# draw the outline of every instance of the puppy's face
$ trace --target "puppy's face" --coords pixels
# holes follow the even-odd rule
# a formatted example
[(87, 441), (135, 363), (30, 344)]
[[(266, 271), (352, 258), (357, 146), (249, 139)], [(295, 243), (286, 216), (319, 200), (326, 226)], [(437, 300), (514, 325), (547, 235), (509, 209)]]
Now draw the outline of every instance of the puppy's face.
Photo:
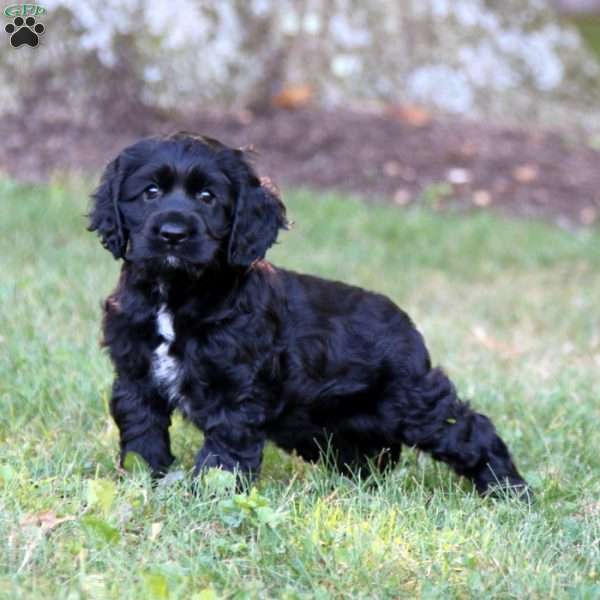
[(213, 264), (227, 264), (233, 267), (246, 267), (263, 257), (276, 238), (278, 229), (286, 225), (284, 206), (274, 194), (263, 187), (241, 151), (228, 148), (215, 140), (182, 134), (166, 138), (150, 138), (128, 147), (106, 168), (99, 187), (93, 197), (94, 203), (90, 216), (90, 230), (97, 230), (104, 245), (116, 258), (166, 269), (193, 268), (198, 272)]
[(226, 173), (219, 165), (216, 154), (203, 144), (183, 144), (173, 141), (165, 141), (158, 144), (139, 144), (122, 157), (127, 175), (121, 186), (119, 202), (123, 225), (130, 235), (125, 257), (132, 262), (149, 261), (162, 262), (168, 267), (176, 268), (182, 262), (202, 266), (215, 262), (231, 230), (235, 205), (236, 189)]

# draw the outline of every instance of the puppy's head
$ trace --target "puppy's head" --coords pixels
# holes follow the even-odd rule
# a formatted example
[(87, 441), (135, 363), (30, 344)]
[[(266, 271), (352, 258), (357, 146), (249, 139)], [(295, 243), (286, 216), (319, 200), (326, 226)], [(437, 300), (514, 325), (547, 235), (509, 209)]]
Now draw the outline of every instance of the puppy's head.
[(215, 264), (226, 264), (235, 268), (246, 268), (263, 256), (277, 238), (278, 230), (286, 226), (285, 207), (271, 188), (263, 185), (251, 167), (242, 151), (229, 148), (213, 139), (180, 133), (169, 137), (145, 139), (125, 149), (106, 168), (93, 198), (89, 229), (98, 233), (104, 246), (117, 258), (123, 258), (133, 263), (143, 263), (167, 269), (192, 267), (202, 269)]

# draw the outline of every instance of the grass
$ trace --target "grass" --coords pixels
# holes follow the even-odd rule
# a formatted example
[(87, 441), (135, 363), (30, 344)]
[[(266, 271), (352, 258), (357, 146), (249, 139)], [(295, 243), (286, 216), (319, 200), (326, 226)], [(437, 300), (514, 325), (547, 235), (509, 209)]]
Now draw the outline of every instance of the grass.
[(173, 427), (174, 448), (180, 460), (166, 481), (153, 489), (144, 468), (122, 475), (115, 468), (117, 433), (106, 409), (112, 368), (98, 346), (100, 301), (115, 282), (118, 266), (85, 229), (86, 187), (64, 181), (37, 187), (0, 182), (0, 407), (0, 598), (184, 598), (188, 599), (233, 598), (600, 598), (600, 310), (600, 233), (566, 233), (538, 223), (511, 221), (484, 213), (465, 216), (441, 215), (424, 209), (403, 211), (304, 190), (286, 195), (290, 215), (298, 224), (269, 255), (276, 264), (356, 283), (388, 294), (413, 316), (429, 343), (435, 362), (445, 365), (463, 396), (492, 417), (513, 451), (521, 470), (538, 492), (535, 506), (479, 499), (468, 484), (428, 458), (406, 449), (401, 465), (387, 477), (364, 482), (347, 479), (269, 448), (261, 478), (252, 494), (235, 496), (225, 475), (213, 472), (198, 495), (191, 495), (189, 471), (202, 436), (178, 418)]

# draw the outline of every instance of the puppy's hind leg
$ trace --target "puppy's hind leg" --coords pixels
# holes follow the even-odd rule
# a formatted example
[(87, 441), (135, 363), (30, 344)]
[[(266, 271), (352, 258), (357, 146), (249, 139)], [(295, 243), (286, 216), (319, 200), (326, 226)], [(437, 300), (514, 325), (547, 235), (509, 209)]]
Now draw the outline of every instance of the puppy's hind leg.
[(503, 490), (512, 490), (530, 496), (529, 488), (514, 464), (506, 445), (498, 435), (489, 418), (472, 410), (469, 405), (458, 399), (454, 386), (441, 369), (432, 369), (408, 391), (402, 401), (400, 433), (403, 442), (430, 453), (435, 459), (447, 463), (458, 473), (471, 479), (480, 494), (497, 493)]

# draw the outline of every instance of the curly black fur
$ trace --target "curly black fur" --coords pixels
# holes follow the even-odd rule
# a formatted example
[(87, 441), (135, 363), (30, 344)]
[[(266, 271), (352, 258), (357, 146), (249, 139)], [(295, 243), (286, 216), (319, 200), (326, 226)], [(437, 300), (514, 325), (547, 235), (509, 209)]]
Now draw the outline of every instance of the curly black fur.
[(264, 444), (269, 440), (312, 461), (327, 447), (340, 469), (360, 470), (371, 459), (381, 467), (395, 464), (402, 445), (416, 446), (471, 479), (479, 492), (486, 493), (498, 484), (527, 489), (491, 421), (460, 400), (451, 382), (441, 370), (432, 367), (423, 339), (407, 315), (385, 297), (354, 287), (276, 268), (263, 258), (286, 223), (285, 208), (275, 193), (262, 184), (242, 153), (210, 139), (180, 134), (171, 137), (146, 139), (124, 150), (107, 168), (94, 198), (90, 228), (97, 231), (107, 249), (124, 261), (119, 284), (104, 304), (104, 340), (117, 372), (110, 409), (120, 431), (121, 457), (131, 450), (143, 456), (157, 475), (165, 471), (172, 462), (168, 431), (173, 410), (178, 409), (204, 432), (205, 442), (197, 457), (196, 470), (216, 466), (252, 475), (259, 472)]

